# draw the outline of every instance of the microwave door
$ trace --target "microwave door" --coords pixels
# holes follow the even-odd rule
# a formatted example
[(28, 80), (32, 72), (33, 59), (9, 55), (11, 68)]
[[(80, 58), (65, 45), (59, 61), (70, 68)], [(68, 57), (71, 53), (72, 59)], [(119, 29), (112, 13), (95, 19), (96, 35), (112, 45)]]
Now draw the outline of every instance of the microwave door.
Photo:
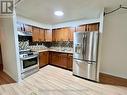
[(87, 35), (86, 45), (86, 49), (85, 52), (86, 50), (85, 60), (87, 61), (96, 62), (97, 48), (98, 37), (98, 33), (96, 32), (88, 32)]
[(84, 37), (84, 33), (82, 32), (75, 32), (74, 35), (74, 56), (72, 56), (76, 59), (78, 59), (83, 60), (84, 58), (84, 39), (83, 41)]

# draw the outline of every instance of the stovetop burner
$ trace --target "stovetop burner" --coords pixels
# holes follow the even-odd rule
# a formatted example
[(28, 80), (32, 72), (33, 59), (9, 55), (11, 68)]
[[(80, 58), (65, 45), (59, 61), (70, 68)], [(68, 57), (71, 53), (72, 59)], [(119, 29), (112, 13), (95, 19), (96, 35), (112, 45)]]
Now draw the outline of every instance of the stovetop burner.
[(29, 50), (23, 50), (19, 52), (20, 56), (20, 58), (24, 58), (33, 56), (38, 55), (38, 52)]

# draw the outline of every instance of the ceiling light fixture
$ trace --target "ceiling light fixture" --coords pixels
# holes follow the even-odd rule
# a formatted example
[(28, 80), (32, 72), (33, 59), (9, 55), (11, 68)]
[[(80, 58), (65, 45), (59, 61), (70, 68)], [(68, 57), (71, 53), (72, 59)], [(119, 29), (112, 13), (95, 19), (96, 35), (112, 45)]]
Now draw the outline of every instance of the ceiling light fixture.
[(63, 16), (65, 14), (61, 11), (56, 11), (53, 13), (57, 16)]

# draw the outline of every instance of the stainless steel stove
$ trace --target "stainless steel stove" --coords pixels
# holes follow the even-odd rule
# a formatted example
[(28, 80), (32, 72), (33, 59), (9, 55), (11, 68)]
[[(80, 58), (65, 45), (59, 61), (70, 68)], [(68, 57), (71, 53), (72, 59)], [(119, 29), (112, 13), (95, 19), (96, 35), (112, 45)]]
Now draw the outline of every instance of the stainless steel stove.
[(21, 68), (21, 75), (22, 79), (23, 79), (38, 71), (39, 69), (39, 67), (38, 54), (39, 56), (38, 52), (33, 51), (29, 50), (20, 50), (20, 54), (19, 52), (20, 56), (20, 60)]

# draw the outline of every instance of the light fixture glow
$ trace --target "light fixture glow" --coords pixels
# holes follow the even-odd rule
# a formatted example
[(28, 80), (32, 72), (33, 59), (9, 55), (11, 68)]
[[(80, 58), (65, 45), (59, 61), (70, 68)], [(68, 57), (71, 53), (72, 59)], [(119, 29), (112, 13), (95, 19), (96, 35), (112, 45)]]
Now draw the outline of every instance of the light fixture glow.
[(57, 16), (63, 16), (65, 14), (61, 11), (56, 11), (53, 13)]

